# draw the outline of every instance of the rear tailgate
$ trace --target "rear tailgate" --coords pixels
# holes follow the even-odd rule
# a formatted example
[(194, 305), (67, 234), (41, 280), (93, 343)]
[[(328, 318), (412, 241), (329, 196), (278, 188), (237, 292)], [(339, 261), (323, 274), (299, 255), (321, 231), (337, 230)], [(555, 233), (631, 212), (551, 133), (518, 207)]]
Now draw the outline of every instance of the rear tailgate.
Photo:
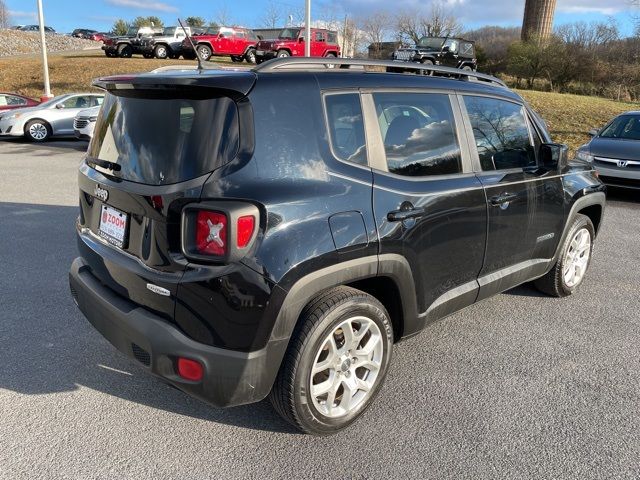
[(103, 284), (123, 297), (149, 309), (168, 320), (174, 320), (176, 291), (187, 264), (180, 247), (180, 223), (183, 206), (200, 198), (202, 187), (213, 171), (230, 162), (243, 152), (240, 140), (240, 103), (253, 84), (255, 76), (249, 72), (235, 74), (216, 71), (200, 73), (183, 71), (103, 79), (95, 83), (108, 91), (96, 123), (95, 132), (79, 174), (80, 214), (78, 221), (79, 249), (86, 268)]

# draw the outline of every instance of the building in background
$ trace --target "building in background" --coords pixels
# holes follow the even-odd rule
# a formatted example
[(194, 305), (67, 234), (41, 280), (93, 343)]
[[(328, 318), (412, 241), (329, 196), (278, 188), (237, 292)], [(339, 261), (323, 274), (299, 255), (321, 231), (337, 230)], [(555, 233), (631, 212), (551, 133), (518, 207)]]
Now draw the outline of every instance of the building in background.
[(522, 40), (526, 41), (532, 38), (546, 39), (552, 34), (554, 17), (557, 0), (526, 0), (525, 7), (522, 31)]

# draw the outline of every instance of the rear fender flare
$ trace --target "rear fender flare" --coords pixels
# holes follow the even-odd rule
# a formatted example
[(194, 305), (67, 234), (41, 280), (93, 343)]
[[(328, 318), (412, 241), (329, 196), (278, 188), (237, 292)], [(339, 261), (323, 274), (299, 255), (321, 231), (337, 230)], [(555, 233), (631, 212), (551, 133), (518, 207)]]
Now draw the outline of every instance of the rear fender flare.
[(375, 255), (347, 261), (330, 266), (309, 274), (296, 281), (287, 293), (279, 312), (272, 330), (270, 341), (286, 339), (290, 338), (299, 320), (300, 314), (309, 301), (319, 293), (334, 287), (378, 276), (387, 277), (394, 281), (400, 293), (403, 313), (405, 331), (414, 331), (413, 325), (417, 320), (417, 305), (414, 280), (410, 266), (406, 258), (395, 254), (386, 254), (378, 256)]

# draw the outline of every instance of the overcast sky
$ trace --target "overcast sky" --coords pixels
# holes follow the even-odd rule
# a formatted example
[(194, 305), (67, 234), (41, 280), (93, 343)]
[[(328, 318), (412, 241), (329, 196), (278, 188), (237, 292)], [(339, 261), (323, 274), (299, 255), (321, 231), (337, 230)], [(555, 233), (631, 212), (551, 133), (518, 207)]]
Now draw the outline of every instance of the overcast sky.
[[(218, 1), (202, 0), (98, 0), (79, 1), (75, 0), (43, 0), (46, 23), (61, 32), (68, 32), (76, 28), (93, 28), (99, 30), (109, 30), (116, 18), (130, 19), (140, 15), (157, 15), (167, 24), (175, 24), (178, 16), (201, 16), (209, 20), (216, 20), (223, 12), (230, 22), (255, 27), (262, 26), (263, 10), (269, 0), (222, 0)], [(448, 6), (469, 29), (484, 25), (499, 25), (508, 26), (521, 24), (525, 0), (445, 0)], [(591, 21), (604, 19), (610, 15), (617, 20), (624, 34), (632, 32), (631, 11), (628, 0), (558, 0), (556, 25), (579, 20)], [(364, 15), (376, 10), (389, 10), (392, 4), (392, 13), (408, 8), (428, 8), (429, 0), (314, 0), (314, 12), (320, 13), (330, 11), (339, 18), (346, 14), (355, 16)], [(36, 23), (36, 0), (5, 0), (15, 24)], [(304, 8), (304, 0), (272, 0), (285, 15)]]

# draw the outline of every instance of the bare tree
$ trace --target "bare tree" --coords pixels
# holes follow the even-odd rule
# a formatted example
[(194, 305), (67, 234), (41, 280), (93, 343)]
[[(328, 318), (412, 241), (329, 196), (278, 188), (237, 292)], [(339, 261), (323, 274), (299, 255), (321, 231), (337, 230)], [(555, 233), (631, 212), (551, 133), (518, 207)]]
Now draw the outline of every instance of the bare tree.
[(360, 27), (363, 33), (365, 40), (372, 44), (377, 45), (381, 44), (388, 36), (391, 29), (392, 21), (391, 17), (386, 12), (378, 11), (362, 19)]
[(261, 22), (262, 26), (268, 28), (276, 28), (281, 26), (282, 19), (283, 15), (280, 9), (273, 1), (269, 1), (264, 9), (264, 13), (262, 17)]
[(346, 16), (345, 16), (344, 21), (337, 23), (338, 29), (337, 28), (341, 43), (341, 49), (343, 56), (356, 56), (360, 49), (363, 40), (362, 36), (362, 32), (354, 21)]
[(232, 21), (230, 16), (228, 7), (226, 3), (221, 3), (216, 12), (214, 19), (212, 23), (214, 23), (220, 26), (229, 26)]
[(0, 28), (6, 28), (10, 26), (10, 23), (9, 12), (4, 0), (0, 0)]
[(445, 3), (437, 1), (432, 3), (428, 11), (425, 13), (418, 9), (414, 9), (406, 10), (397, 15), (395, 25), (398, 35), (398, 39), (403, 42), (416, 44), (423, 37), (439, 37), (458, 36), (462, 31), (463, 27)]

